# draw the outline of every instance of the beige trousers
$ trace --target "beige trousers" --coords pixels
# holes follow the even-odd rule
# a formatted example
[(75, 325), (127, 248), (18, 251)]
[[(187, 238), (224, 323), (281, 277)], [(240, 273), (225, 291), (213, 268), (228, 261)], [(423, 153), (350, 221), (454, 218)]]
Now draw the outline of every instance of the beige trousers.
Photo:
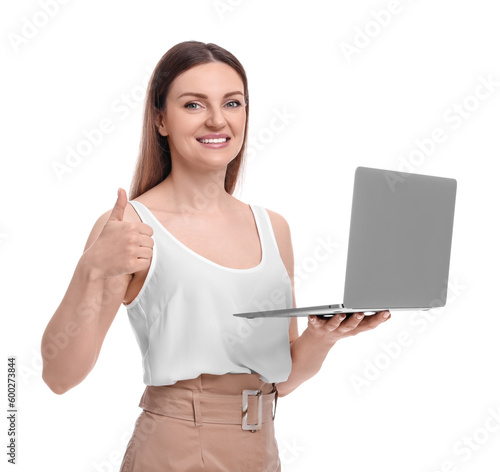
[[(257, 374), (227, 374), (221, 375), (201, 374), (198, 378), (180, 381), (170, 386), (147, 386), (139, 404), (143, 410), (137, 420), (122, 461), (120, 472), (198, 472), (202, 471), (219, 472), (281, 472), (281, 466), (275, 434), (273, 413), (277, 400), (275, 384), (262, 382)], [(262, 427), (253, 432), (242, 428), (242, 393), (244, 389), (262, 391)], [(254, 425), (258, 423), (258, 396), (249, 395), (248, 400), (247, 424)]]

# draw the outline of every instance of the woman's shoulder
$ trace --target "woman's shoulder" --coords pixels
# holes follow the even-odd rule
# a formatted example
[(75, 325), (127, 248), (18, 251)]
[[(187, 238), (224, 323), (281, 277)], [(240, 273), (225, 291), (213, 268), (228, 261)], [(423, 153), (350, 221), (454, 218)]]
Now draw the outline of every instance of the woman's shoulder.
[(261, 207), (268, 215), (270, 220), (273, 232), (280, 251), (282, 254), (290, 254), (292, 250), (291, 241), (291, 233), (289, 225), (285, 217), (280, 213), (276, 211), (270, 209), (262, 205), (256, 205)]
[[(277, 240), (279, 239), (285, 241), (290, 238), (290, 229), (288, 223), (283, 215), (264, 206), (259, 204), (252, 204), (252, 206), (260, 208), (268, 214), (275, 236)], [(236, 208), (240, 209), (239, 210), (247, 212), (249, 204), (241, 201), (234, 197), (233, 198), (233, 202)]]
[(268, 215), (274, 230), (275, 234), (279, 233), (280, 234), (286, 234), (290, 232), (290, 229), (287, 221), (283, 215), (262, 205), (255, 205), (262, 208)]
[[(274, 225), (276, 222), (276, 225), (287, 225), (286, 219), (279, 213), (269, 209), (260, 204), (253, 203), (252, 206), (261, 208), (266, 211)], [(247, 211), (249, 204), (239, 200), (233, 196), (233, 202), (236, 208), (243, 211)]]

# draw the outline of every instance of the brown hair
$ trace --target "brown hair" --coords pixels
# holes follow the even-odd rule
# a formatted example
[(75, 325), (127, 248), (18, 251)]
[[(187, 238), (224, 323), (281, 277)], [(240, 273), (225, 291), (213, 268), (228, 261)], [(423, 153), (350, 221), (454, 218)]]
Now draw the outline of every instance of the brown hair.
[(244, 87), (244, 97), (246, 104), (246, 116), (244, 137), (241, 149), (237, 155), (227, 166), (224, 184), (225, 191), (233, 195), (243, 161), (247, 136), (249, 107), (247, 78), (243, 67), (236, 57), (223, 48), (212, 43), (204, 43), (197, 41), (185, 41), (174, 46), (165, 53), (154, 69), (147, 88), (144, 110), (144, 120), (139, 152), (129, 194), (129, 200), (134, 199), (159, 183), (167, 177), (171, 170), (171, 158), (167, 138), (160, 134), (155, 123), (156, 116), (166, 105), (166, 97), (174, 79), (182, 73), (197, 65), (212, 62), (222, 62), (232, 67), (241, 77)]

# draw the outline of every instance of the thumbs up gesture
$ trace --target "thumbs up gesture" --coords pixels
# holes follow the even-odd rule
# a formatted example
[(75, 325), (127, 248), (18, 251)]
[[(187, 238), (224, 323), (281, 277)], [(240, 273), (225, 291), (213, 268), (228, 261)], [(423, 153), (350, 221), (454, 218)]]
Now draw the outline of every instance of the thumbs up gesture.
[(147, 224), (140, 222), (131, 222), (123, 221), (124, 213), (128, 201), (125, 189), (119, 188), (118, 197), (112, 210), (98, 237), (88, 249), (89, 254), (95, 267), (98, 267), (102, 278), (131, 274), (148, 268), (152, 257), (154, 241), (152, 237), (153, 229)]

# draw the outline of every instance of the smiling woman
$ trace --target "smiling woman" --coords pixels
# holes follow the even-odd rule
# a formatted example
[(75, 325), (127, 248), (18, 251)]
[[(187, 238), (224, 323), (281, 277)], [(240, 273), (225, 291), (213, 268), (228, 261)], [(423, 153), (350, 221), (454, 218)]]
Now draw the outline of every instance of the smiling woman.
[[(121, 471), (200, 470), (239, 471), (243, 465), (253, 470), (280, 471), (281, 467), (274, 431), (273, 401), (277, 400), (276, 382), (287, 380), (291, 369), (289, 320), (270, 320), (251, 327), (252, 321), (237, 319), (232, 316), (239, 308), (269, 299), (272, 291), (280, 290), (283, 295), (276, 306), (293, 306), (291, 280), (280, 254), (269, 214), (259, 205), (246, 205), (232, 197), (244, 154), (248, 119), (248, 89), (244, 69), (231, 54), (216, 45), (188, 42), (176, 46), (165, 55), (153, 73), (145, 113), (145, 126), (154, 122), (154, 128), (145, 128), (143, 145), (130, 202), (137, 214), (128, 216), (151, 226), (155, 236), (151, 265), (145, 270), (135, 273), (124, 297), (129, 317), (143, 354), (145, 391), (139, 406), (143, 409), (124, 455)], [(160, 163), (166, 163), (161, 179), (156, 170)]]
[[(289, 228), (282, 216), (259, 205), (244, 203), (232, 196), (239, 178), (246, 146), (249, 105), (247, 79), (243, 67), (232, 54), (215, 44), (190, 41), (173, 46), (159, 61), (148, 84), (140, 150), (128, 200), (125, 190), (119, 189), (115, 206), (96, 221), (65, 297), (47, 327), (42, 340), (43, 378), (53, 391), (61, 395), (81, 382), (95, 366), (105, 337), (120, 305), (124, 304), (142, 355), (146, 388), (139, 404), (142, 410), (123, 457), (121, 472), (206, 470), (233, 471), (243, 469), (274, 472), (282, 470), (273, 423), (278, 393), (277, 383), (287, 381), (292, 368), (291, 343), (298, 337), (296, 320), (289, 319), (253, 321), (232, 316), (265, 305), (276, 309), (294, 307), (293, 282), (293, 258)], [(64, 349), (54, 352), (51, 342), (70, 323), (76, 333)]]

